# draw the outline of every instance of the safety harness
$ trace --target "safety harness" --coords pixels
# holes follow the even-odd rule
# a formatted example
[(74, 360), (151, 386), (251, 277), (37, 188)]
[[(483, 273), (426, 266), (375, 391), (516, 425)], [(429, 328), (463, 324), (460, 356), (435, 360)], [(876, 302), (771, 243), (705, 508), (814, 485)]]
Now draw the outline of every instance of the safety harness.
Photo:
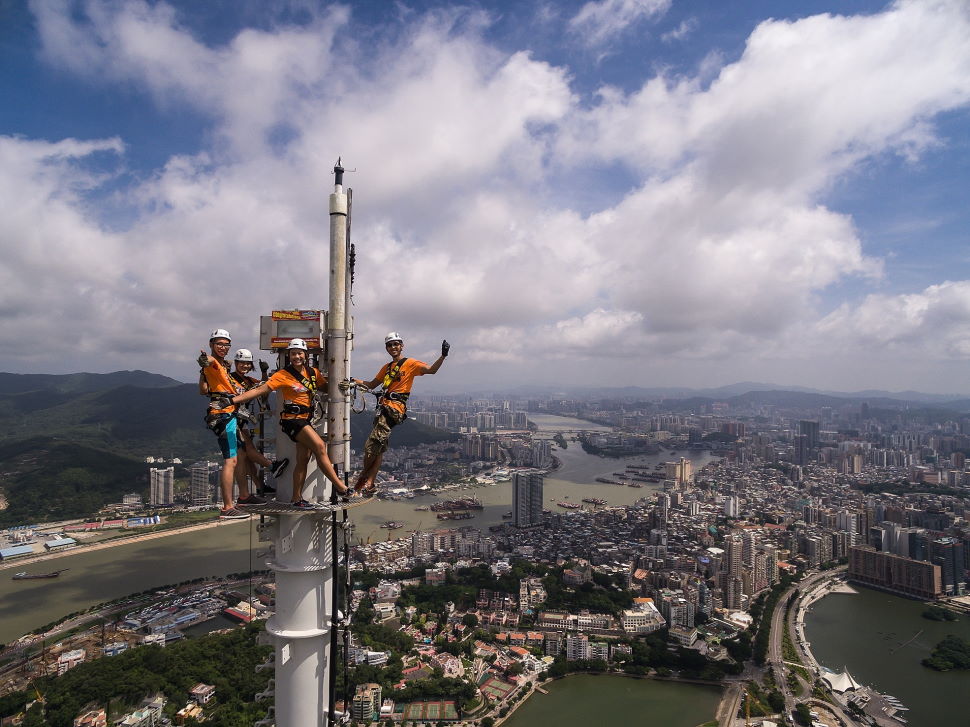
[(394, 363), (393, 367), (389, 368), (383, 379), (382, 385), (385, 391), (381, 393), (381, 398), (406, 404), (410, 394), (406, 392), (388, 392), (387, 389), (401, 376), (401, 368), (408, 359), (404, 357)]
[[(311, 401), (313, 401), (317, 391), (318, 385), (315, 373), (312, 368), (309, 371), (309, 377), (302, 376), (292, 364), (286, 366), (284, 370), (305, 387), (309, 392)], [(297, 404), (290, 402), (283, 404), (283, 412), (290, 414), (309, 414), (313, 411), (312, 407)]]

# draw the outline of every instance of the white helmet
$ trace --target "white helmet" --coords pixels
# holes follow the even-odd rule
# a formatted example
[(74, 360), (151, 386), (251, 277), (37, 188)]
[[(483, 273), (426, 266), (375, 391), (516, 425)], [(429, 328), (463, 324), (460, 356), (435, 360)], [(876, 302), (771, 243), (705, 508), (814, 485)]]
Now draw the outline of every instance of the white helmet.
[(308, 349), (307, 345), (304, 339), (300, 338), (293, 338), (287, 347), (287, 350), (292, 350), (296, 349), (300, 350), (307, 351)]
[(384, 343), (385, 341), (385, 346), (392, 342), (401, 342), (403, 345), (403, 340), (399, 333), (392, 331), (385, 336)]
[(252, 363), (254, 359), (251, 351), (247, 349), (238, 349), (235, 355), (234, 360), (238, 362), (248, 362)]
[(228, 331), (224, 329), (216, 329), (212, 331), (209, 341), (211, 341), (217, 338), (225, 338), (231, 342), (231, 337)]

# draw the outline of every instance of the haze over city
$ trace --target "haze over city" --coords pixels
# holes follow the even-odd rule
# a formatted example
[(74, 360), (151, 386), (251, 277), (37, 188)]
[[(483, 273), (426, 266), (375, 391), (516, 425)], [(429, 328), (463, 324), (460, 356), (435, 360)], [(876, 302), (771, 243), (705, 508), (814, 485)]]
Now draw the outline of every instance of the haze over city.
[(188, 381), (195, 377), (194, 359), (213, 327), (229, 328), (240, 346), (256, 347), (258, 316), (280, 307), (326, 307), (327, 203), (333, 165), (341, 155), (355, 193), (353, 236), (357, 249), (355, 372), (371, 374), (383, 360), (383, 333), (400, 330), (410, 355), (430, 361), (443, 336), (455, 344), (448, 366), (421, 387), (426, 392), (518, 385), (715, 386), (749, 379), (846, 391), (875, 388), (970, 393), (970, 277), (967, 264), (970, 61), (970, 12), (965, 2), (678, 2), (670, 0), (607, 0), (585, 3), (426, 3), (94, 2), (5, 4), (0, 25), (0, 190), (6, 206), (0, 222), (0, 371), (61, 373), (142, 368)]

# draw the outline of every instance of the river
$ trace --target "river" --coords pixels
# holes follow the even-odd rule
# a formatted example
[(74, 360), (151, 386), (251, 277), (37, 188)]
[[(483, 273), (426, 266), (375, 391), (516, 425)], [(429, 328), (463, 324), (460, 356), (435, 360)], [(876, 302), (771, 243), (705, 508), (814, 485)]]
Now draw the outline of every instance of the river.
[[(806, 615), (805, 629), (812, 653), (819, 663), (838, 672), (846, 667), (857, 681), (898, 698), (911, 711), (904, 714), (910, 727), (940, 727), (970, 724), (970, 675), (966, 672), (953, 671), (941, 673), (922, 666), (920, 662), (945, 635), (954, 634), (970, 640), (970, 615), (962, 614), (957, 622), (935, 622), (920, 617), (926, 606), (921, 602), (894, 596), (854, 585), (859, 594), (832, 593), (815, 603)], [(902, 648), (898, 648), (921, 631), (916, 639)]]
[(721, 692), (719, 688), (644, 679), (636, 679), (612, 675), (572, 675), (544, 685), (549, 694), (536, 693), (517, 709), (502, 727), (530, 727), (541, 724), (563, 727), (589, 727), (593, 725), (662, 725), (666, 727), (695, 727), (712, 719), (718, 704)]
[[(544, 483), (544, 508), (563, 512), (555, 506), (558, 501), (569, 500), (578, 503), (585, 497), (601, 497), (613, 505), (628, 505), (661, 489), (660, 483), (644, 483), (641, 489), (595, 482), (596, 477), (610, 477), (612, 473), (622, 471), (627, 463), (649, 466), (686, 457), (692, 461), (695, 471), (712, 458), (709, 452), (670, 453), (667, 449), (658, 455), (618, 458), (605, 458), (586, 454), (578, 442), (570, 441), (565, 451), (554, 447), (554, 453), (562, 465), (546, 477)], [(406, 527), (396, 533), (447, 526), (452, 523), (438, 522), (434, 512), (414, 510), (417, 506), (433, 504), (443, 498), (433, 495), (425, 495), (402, 501), (382, 501), (354, 511), (353, 519), (356, 527), (356, 536), (364, 540), (380, 540), (388, 537), (387, 531), (380, 528), (381, 523), (391, 520), (404, 523)], [(472, 519), (455, 523), (484, 529), (491, 525), (503, 522), (501, 515), (511, 510), (511, 481), (492, 485), (447, 491), (442, 497), (473, 496), (479, 498), (485, 507), (482, 511), (475, 511)], [(609, 427), (574, 418), (530, 413), (529, 419), (537, 425), (539, 432), (548, 435), (565, 430), (610, 431)]]
[[(69, 568), (58, 579), (10, 581), (13, 570), (0, 571), (0, 643), (9, 643), (25, 633), (87, 607), (155, 587), (206, 576), (217, 576), (250, 570), (250, 538), (263, 550), (267, 544), (257, 544), (251, 528), (255, 523), (240, 523), (216, 528), (178, 533), (147, 541), (132, 543), (92, 552), (79, 551), (56, 559), (56, 568)], [(562, 466), (546, 478), (544, 489), (545, 508), (556, 510), (555, 502), (567, 499), (579, 503), (583, 497), (595, 496), (607, 499), (610, 504), (629, 504), (656, 491), (660, 486), (645, 482), (643, 489), (596, 483), (594, 478), (622, 470), (627, 462), (649, 465), (675, 459), (668, 451), (656, 456), (616, 459), (587, 455), (577, 442), (569, 442), (567, 449), (555, 452)], [(374, 540), (388, 538), (388, 531), (378, 526), (389, 519), (406, 523), (404, 528), (390, 532), (390, 537), (402, 537), (416, 529), (429, 529), (453, 524), (436, 520), (435, 513), (413, 509), (422, 504), (431, 504), (440, 498), (429, 495), (405, 501), (378, 501), (351, 511), (358, 538)], [(486, 506), (470, 520), (454, 523), (480, 528), (503, 522), (502, 514), (511, 509), (511, 482), (491, 486), (452, 491), (445, 496), (474, 495)], [(542, 432), (551, 433), (564, 429), (609, 430), (602, 426), (576, 419), (547, 415), (530, 415)], [(711, 458), (708, 452), (690, 453), (696, 469)], [(252, 557), (255, 569), (264, 567), (260, 559)]]

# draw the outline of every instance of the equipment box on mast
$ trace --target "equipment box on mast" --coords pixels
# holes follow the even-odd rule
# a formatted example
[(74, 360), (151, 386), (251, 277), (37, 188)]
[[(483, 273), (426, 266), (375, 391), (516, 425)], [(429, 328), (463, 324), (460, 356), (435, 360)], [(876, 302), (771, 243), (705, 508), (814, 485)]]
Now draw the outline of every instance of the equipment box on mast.
[(323, 350), (327, 312), (320, 310), (276, 310), (269, 316), (260, 316), (260, 350), (271, 351), (285, 350), (293, 338), (301, 338), (305, 340), (309, 349)]

